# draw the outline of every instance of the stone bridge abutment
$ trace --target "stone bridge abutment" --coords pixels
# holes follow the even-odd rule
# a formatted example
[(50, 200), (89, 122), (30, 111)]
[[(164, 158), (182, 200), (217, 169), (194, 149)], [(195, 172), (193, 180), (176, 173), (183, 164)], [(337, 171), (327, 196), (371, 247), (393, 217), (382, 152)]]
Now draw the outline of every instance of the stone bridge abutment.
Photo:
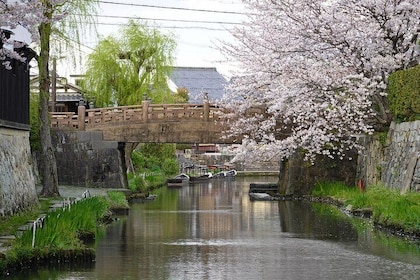
[(79, 106), (78, 114), (70, 113), (51, 113), (52, 139), (56, 152), (58, 175), (60, 184), (106, 188), (127, 188), (127, 183), (125, 157), (125, 143), (169, 143), (198, 144), (235, 143), (236, 139), (223, 139), (223, 126), (219, 116), (220, 109), (207, 103), (201, 104), (152, 104), (145, 101), (140, 105), (92, 109), (87, 109), (83, 106)]

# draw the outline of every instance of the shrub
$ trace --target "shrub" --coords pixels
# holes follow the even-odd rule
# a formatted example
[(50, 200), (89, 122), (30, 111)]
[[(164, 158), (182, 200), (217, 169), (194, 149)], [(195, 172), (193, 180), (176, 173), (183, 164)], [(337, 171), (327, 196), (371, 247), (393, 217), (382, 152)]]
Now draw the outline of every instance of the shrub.
[(165, 174), (168, 175), (173, 175), (178, 173), (179, 171), (179, 165), (177, 161), (178, 160), (172, 159), (165, 159), (162, 165), (162, 168)]
[(420, 103), (419, 99), (420, 93), (420, 65), (406, 70), (398, 71), (390, 75), (388, 82), (388, 89), (390, 106), (390, 110), (396, 121), (409, 121), (420, 120)]
[(142, 153), (138, 152), (139, 151), (134, 150), (131, 155), (132, 162), (135, 170), (139, 170), (140, 169), (145, 168), (146, 162), (145, 158)]
[(147, 189), (147, 185), (145, 180), (141, 174), (128, 174), (128, 181), (129, 189), (132, 191), (143, 191)]

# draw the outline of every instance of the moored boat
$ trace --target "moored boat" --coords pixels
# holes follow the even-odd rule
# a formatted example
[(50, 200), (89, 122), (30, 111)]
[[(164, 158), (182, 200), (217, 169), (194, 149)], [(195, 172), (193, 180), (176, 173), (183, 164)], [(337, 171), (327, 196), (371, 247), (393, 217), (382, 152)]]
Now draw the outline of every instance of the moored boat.
[(222, 171), (217, 173), (212, 176), (212, 178), (220, 178), (231, 177), (235, 177), (237, 175), (237, 171), (235, 170), (229, 170), (227, 171)]
[(186, 174), (182, 173), (172, 178), (167, 179), (167, 186), (170, 187), (181, 187), (188, 184), (189, 181), (191, 177)]
[(249, 193), (249, 196), (251, 201), (256, 200), (273, 200), (273, 197), (270, 195), (266, 193)]
[(209, 172), (208, 172), (204, 174), (199, 176), (190, 176), (190, 178), (189, 182), (192, 183), (206, 181), (213, 177), (213, 175)]

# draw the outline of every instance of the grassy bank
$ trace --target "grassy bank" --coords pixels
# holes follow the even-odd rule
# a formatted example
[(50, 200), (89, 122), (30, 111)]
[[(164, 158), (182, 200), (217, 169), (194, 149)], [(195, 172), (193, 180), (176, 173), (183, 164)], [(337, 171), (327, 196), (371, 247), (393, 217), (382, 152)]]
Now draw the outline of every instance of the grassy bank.
[[(33, 228), (16, 234), (16, 238), (11, 247), (0, 259), (0, 275), (12, 271), (16, 271), (26, 268), (34, 267), (48, 263), (82, 262), (93, 261), (95, 255), (94, 250), (85, 245), (92, 243), (98, 232), (99, 226), (107, 222), (112, 209), (128, 208), (128, 204), (123, 193), (113, 192), (109, 192), (108, 197), (102, 196), (97, 196), (84, 199), (70, 205), (62, 209), (48, 213), (44, 218), (37, 219), (33, 224), (36, 230), (34, 235)], [(16, 223), (12, 216), (8, 222), (9, 226), (5, 233), (16, 233)], [(30, 217), (33, 217), (37, 211), (26, 214)]]
[(47, 211), (50, 205), (50, 200), (41, 200), (39, 204), (30, 211), (22, 212), (12, 216), (8, 216), (0, 217), (0, 236), (13, 235), (17, 230), (21, 226), (30, 220), (35, 220), (41, 211), (42, 212)]
[(406, 194), (401, 194), (397, 191), (380, 186), (369, 186), (366, 191), (362, 192), (357, 188), (349, 187), (339, 183), (319, 183), (313, 190), (312, 195), (322, 197), (330, 197), (341, 202), (350, 210), (354, 212), (361, 209), (371, 212), (373, 220), (377, 225), (396, 230), (401, 230), (408, 234), (420, 235), (420, 193), (416, 193), (410, 192)]

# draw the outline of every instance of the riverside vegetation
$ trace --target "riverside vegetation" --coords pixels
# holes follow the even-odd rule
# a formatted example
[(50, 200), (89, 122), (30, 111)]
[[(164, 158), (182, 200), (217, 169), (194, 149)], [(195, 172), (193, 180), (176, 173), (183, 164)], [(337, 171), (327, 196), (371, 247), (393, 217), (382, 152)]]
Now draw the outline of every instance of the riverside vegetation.
[[(95, 251), (90, 245), (105, 224), (109, 222), (110, 215), (114, 212), (126, 211), (129, 207), (128, 202), (125, 194), (121, 192), (109, 191), (106, 196), (98, 196), (85, 199), (73, 204), (68, 208), (48, 213), (43, 220), (41, 225), (37, 226), (34, 246), (32, 246), (33, 238), (33, 230), (28, 230), (18, 234), (20, 227), (29, 221), (35, 221), (40, 214), (48, 211), (52, 199), (46, 199), (40, 200), (39, 206), (35, 209), (12, 216), (1, 218), (0, 229), (0, 236), (17, 235), (13, 242), (11, 248), (4, 253), (0, 253), (0, 276), (17, 271), (23, 268), (28, 268), (46, 264), (73, 263), (83, 263), (92, 262), (95, 257)], [(129, 187), (132, 192), (147, 196), (148, 192), (165, 184), (167, 178), (178, 173), (178, 164), (175, 158), (175, 145), (169, 144), (145, 144), (131, 154), (135, 172), (128, 175)]]
[(340, 183), (318, 183), (312, 192), (312, 196), (317, 197), (325, 197), (330, 198), (342, 205), (350, 212), (355, 215), (371, 217), (375, 227), (387, 230), (394, 234), (406, 237), (411, 239), (420, 240), (420, 193), (409, 192), (405, 194), (401, 194), (396, 190), (391, 189), (378, 185), (369, 187), (366, 191), (362, 192), (357, 188), (347, 186)]
[[(32, 230), (23, 231), (21, 234), (17, 234), (11, 248), (2, 255), (0, 255), (0, 275), (23, 269), (51, 263), (62, 263), (93, 262), (95, 255), (95, 250), (88, 245), (93, 242), (101, 227), (110, 221), (110, 216), (114, 209), (125, 209), (129, 207), (124, 193), (112, 191), (108, 192), (108, 196), (97, 196), (84, 199), (72, 204), (68, 205), (62, 209), (47, 213), (40, 223), (36, 227), (35, 235)], [(25, 213), (2, 220), (1, 234), (13, 234), (18, 232), (18, 227), (22, 225), (28, 218), (33, 219), (49, 207), (49, 202), (44, 200), (39, 208), (29, 213)]]
[(179, 171), (179, 165), (175, 157), (175, 152), (176, 146), (173, 144), (169, 144), (150, 143), (139, 145), (138, 149), (133, 151), (131, 157), (134, 173), (128, 173), (129, 189), (134, 192), (146, 193), (154, 188), (164, 186), (167, 178), (177, 174)]

